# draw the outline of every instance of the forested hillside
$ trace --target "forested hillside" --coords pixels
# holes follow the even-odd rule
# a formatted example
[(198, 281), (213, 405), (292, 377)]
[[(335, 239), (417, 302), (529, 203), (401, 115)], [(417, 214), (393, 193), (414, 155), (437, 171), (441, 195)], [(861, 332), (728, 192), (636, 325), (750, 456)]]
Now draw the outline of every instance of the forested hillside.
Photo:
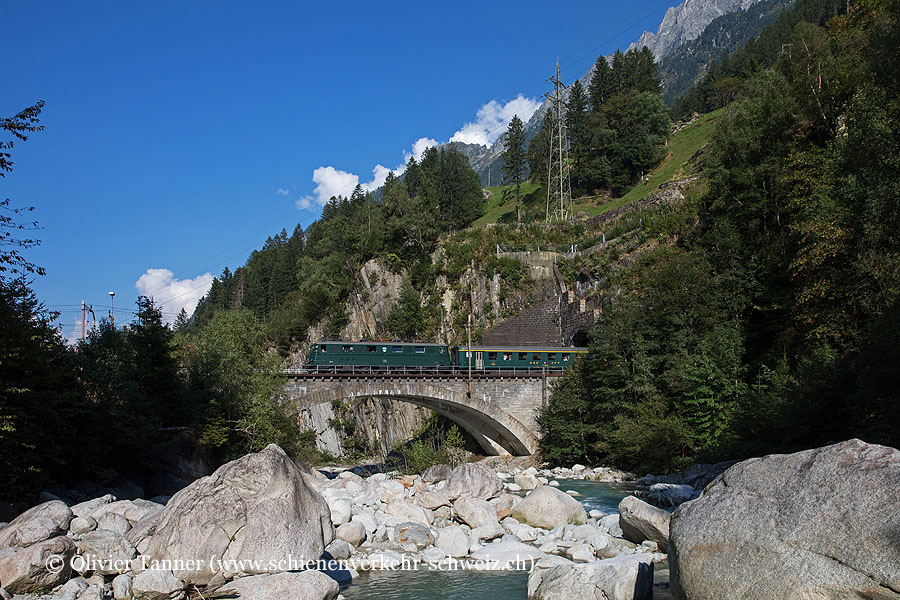
[(783, 39), (794, 50), (775, 53), (769, 69), (758, 64), (736, 82), (736, 100), (728, 106), (703, 159), (704, 192), (683, 215), (676, 232), (634, 268), (617, 274), (617, 284), (626, 292), (600, 316), (587, 359), (568, 375), (543, 416), (545, 457), (552, 461), (612, 462), (635, 470), (679, 468), (696, 459), (725, 459), (814, 446), (855, 436), (890, 445), (900, 443), (900, 375), (896, 340), (900, 334), (900, 88), (898, 44), (900, 37), (900, 2), (868, 0), (851, 5), (851, 13), (819, 25), (823, 11), (804, 12), (810, 3), (798, 5), (801, 14), (812, 14), (814, 22), (798, 21), (787, 35), (783, 18), (759, 39)]
[(775, 21), (763, 29), (759, 36), (749, 41), (739, 49), (711, 63), (700, 80), (672, 103), (672, 116), (676, 119), (686, 118), (692, 113), (705, 113), (730, 103), (737, 95), (744, 80), (764, 69), (772, 67), (783, 53), (787, 53), (790, 57), (794, 51), (793, 42), (793, 33), (797, 24), (802, 21), (823, 27), (827, 21), (843, 13), (849, 4), (836, 0), (797, 0), (793, 7), (781, 12)]

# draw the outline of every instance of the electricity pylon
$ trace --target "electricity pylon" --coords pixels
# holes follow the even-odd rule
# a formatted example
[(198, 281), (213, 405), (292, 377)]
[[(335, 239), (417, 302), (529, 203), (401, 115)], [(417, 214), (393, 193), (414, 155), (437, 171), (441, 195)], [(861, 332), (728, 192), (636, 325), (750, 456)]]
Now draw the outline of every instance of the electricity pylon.
[(565, 122), (566, 107), (562, 92), (567, 87), (561, 82), (559, 63), (557, 58), (555, 75), (548, 80), (554, 85), (553, 94), (544, 94), (551, 102), (556, 122), (551, 136), (548, 169), (548, 179), (546, 217), (547, 221), (555, 220), (562, 221), (569, 220), (573, 215), (569, 169), (568, 150)]

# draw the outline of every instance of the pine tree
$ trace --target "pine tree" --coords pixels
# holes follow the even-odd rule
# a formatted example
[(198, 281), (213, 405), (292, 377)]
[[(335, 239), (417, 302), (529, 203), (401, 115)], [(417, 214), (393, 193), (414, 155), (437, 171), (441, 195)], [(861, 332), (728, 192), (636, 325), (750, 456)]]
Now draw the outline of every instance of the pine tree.
[(516, 210), (516, 222), (521, 224), (521, 184), (525, 179), (527, 167), (527, 158), (525, 148), (525, 133), (523, 123), (516, 114), (510, 122), (505, 140), (505, 149), (503, 153), (503, 165), (502, 169), (504, 185), (515, 185)]
[(589, 149), (588, 122), (588, 99), (580, 82), (576, 80), (570, 90), (565, 119), (568, 138), (571, 145), (571, 156), (573, 160), (574, 174), (573, 179), (578, 183)]
[(611, 82), (608, 98), (625, 90), (628, 84), (628, 76), (625, 55), (618, 49), (614, 54), (611, 63)]
[(600, 56), (596, 62), (589, 86), (589, 91), (591, 110), (595, 112), (599, 112), (603, 103), (613, 94), (611, 92), (613, 83), (612, 78), (612, 71), (605, 57)]

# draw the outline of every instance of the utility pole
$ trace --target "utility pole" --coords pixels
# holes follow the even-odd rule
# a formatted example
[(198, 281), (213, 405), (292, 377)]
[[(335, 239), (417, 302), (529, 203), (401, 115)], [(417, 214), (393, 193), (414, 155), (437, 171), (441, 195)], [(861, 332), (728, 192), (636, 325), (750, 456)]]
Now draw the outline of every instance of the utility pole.
[(546, 218), (547, 223), (553, 219), (561, 221), (570, 219), (573, 213), (572, 206), (568, 154), (568, 145), (564, 120), (566, 108), (562, 93), (566, 86), (561, 82), (559, 63), (557, 58), (555, 75), (548, 79), (554, 86), (553, 94), (544, 94), (551, 101), (556, 121), (556, 127), (552, 133), (550, 147), (548, 175)]
[(84, 299), (81, 302), (81, 339), (83, 343), (85, 340), (85, 312), (86, 308)]
[(110, 317), (112, 328), (115, 329), (114, 316), (114, 302), (115, 292), (113, 291), (109, 291), (109, 296), (110, 294), (111, 300)]

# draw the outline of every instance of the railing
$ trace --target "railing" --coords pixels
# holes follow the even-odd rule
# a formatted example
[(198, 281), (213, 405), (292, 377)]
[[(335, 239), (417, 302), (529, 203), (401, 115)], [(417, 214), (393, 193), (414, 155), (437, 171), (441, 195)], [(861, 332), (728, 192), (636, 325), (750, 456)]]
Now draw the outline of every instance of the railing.
[[(341, 375), (422, 376), (441, 376), (464, 377), (469, 375), (469, 367), (437, 366), (395, 366), (389, 367), (348, 365), (344, 366), (317, 366), (294, 367), (281, 370), (283, 374), (296, 376)], [(519, 377), (560, 376), (564, 371), (566, 367), (506, 367), (502, 368), (480, 367), (472, 367), (471, 372), (473, 376), (506, 376)]]

